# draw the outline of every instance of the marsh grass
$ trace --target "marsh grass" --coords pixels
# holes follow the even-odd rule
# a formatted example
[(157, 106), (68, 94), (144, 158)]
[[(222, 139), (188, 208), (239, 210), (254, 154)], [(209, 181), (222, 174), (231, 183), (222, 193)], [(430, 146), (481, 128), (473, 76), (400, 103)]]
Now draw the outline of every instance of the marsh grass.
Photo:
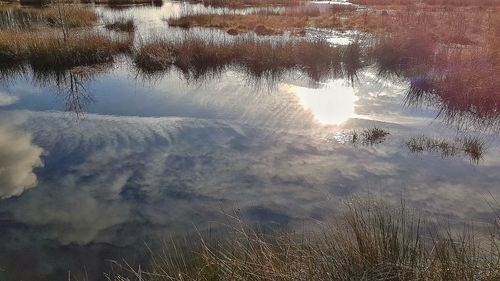
[(348, 47), (335, 47), (323, 40), (305, 41), (283, 40), (260, 40), (253, 37), (240, 37), (233, 40), (208, 40), (204, 38), (189, 37), (184, 39), (174, 40), (154, 40), (139, 47), (136, 52), (135, 61), (136, 66), (143, 72), (150, 73), (168, 69), (172, 66), (175, 66), (187, 75), (195, 79), (223, 71), (228, 67), (234, 67), (242, 70), (249, 76), (258, 79), (264, 77), (279, 77), (289, 71), (295, 70), (306, 74), (311, 80), (318, 81), (334, 76), (344, 75), (343, 65), (343, 49)]
[(366, 144), (370, 145), (382, 143), (384, 141), (385, 141), (386, 137), (390, 135), (390, 133), (380, 128), (376, 127), (368, 129), (367, 129), (361, 132), (361, 138), (363, 143)]
[[(484, 6), (484, 7), (500, 5), (500, 2), (497, 0), (421, 0), (420, 3), (425, 5), (434, 6), (460, 6), (458, 7), (467, 6)], [(407, 6), (415, 3), (411, 0), (353, 0), (349, 2), (361, 5), (380, 6), (384, 6), (391, 5), (389, 6), (402, 5)]]
[(60, 14), (58, 8), (54, 6), (39, 8), (16, 6), (0, 6), (0, 26), (4, 28), (11, 28), (32, 29), (40, 27), (60, 27), (64, 24), (66, 28), (86, 27), (95, 25), (97, 20), (96, 12), (91, 9), (75, 5), (65, 5)]
[(207, 6), (218, 7), (222, 7), (239, 8), (252, 6), (256, 7), (271, 6), (294, 6), (299, 5), (305, 2), (304, 0), (196, 0), (193, 2), (200, 2)]
[(483, 141), (477, 137), (470, 137), (468, 138), (462, 138), (460, 141), (463, 151), (473, 162), (477, 163), (483, 158), (486, 148), (484, 141)]
[(428, 137), (421, 135), (423, 136), (413, 137), (406, 141), (406, 146), (411, 153), (424, 153), (422, 152), (436, 153), (445, 158), (454, 157), (461, 154), (469, 158), (472, 163), (478, 164), (481, 159), (483, 158), (486, 148), (484, 141), (477, 137), (465, 137), (459, 138), (453, 141), (449, 141), (445, 139)]
[(444, 227), (437, 229), (430, 227), (420, 215), (408, 209), (404, 203), (398, 208), (375, 202), (371, 203), (351, 201), (347, 205), (347, 210), (342, 219), (319, 226), (314, 230), (306, 233), (296, 233), (288, 231), (261, 232), (237, 219), (228, 226), (228, 233), (222, 237), (205, 237), (201, 234), (197, 239), (192, 237), (180, 242), (172, 242), (162, 251), (153, 249), (150, 266), (136, 267), (114, 263), (115, 271), (107, 276), (108, 280), (118, 281), (201, 280), (428, 280), (480, 280), (491, 281), (500, 279), (500, 253), (498, 236), (499, 228), (492, 223), (489, 227), (492, 235), (483, 235), (473, 231), (473, 227), (465, 227), (463, 232)]
[(244, 14), (190, 14), (168, 20), (169, 25), (183, 28), (200, 27), (204, 27), (224, 29), (227, 32), (232, 35), (241, 33), (254, 32), (258, 35), (280, 35), (288, 31), (291, 35), (300, 36), (305, 35), (305, 29), (313, 27), (318, 28), (330, 28), (338, 26), (340, 19), (336, 14), (322, 12), (317, 8), (313, 6), (300, 6), (293, 8), (288, 8), (281, 12), (261, 10), (252, 13)]
[[(497, 91), (500, 87), (500, 80), (497, 74), (500, 73), (499, 45), (500, 24), (496, 17), (500, 11), (500, 1), (468, 1), (422, 1), (418, 6), (402, 1), (396, 1), (396, 5), (387, 6), (377, 4), (383, 2), (366, 1), (369, 5), (373, 5), (374, 9), (369, 11), (354, 12), (342, 21), (342, 28), (359, 30), (371, 32), (377, 35), (375, 42), (367, 51), (371, 60), (378, 67), (378, 74), (384, 77), (398, 77), (407, 79), (411, 82), (407, 95), (407, 103), (428, 102), (440, 109), (439, 114), (449, 120), (460, 120), (473, 116), (481, 120), (498, 120), (500, 116), (500, 96)], [(453, 8), (449, 5), (456, 2), (457, 6)]]
[(109, 20), (105, 20), (104, 23), (105, 28), (109, 30), (115, 31), (128, 32), (130, 33), (135, 31), (135, 27), (134, 20), (131, 18), (126, 18), (122, 16)]
[(348, 142), (354, 144), (360, 143), (363, 145), (373, 145), (383, 143), (390, 134), (389, 132), (381, 128), (377, 127), (365, 129), (359, 131), (357, 130), (352, 130), (346, 134)]
[(44, 32), (36, 31), (14, 31), (2, 30), (0, 33), (0, 61), (4, 64), (18, 64), (29, 63), (33, 68), (42, 69), (59, 69), (70, 68), (76, 66), (103, 63), (112, 61), (115, 54), (130, 51), (131, 41), (130, 37), (122, 38), (112, 38), (93, 31), (77, 33), (73, 33), (65, 40), (61, 34), (51, 31)]

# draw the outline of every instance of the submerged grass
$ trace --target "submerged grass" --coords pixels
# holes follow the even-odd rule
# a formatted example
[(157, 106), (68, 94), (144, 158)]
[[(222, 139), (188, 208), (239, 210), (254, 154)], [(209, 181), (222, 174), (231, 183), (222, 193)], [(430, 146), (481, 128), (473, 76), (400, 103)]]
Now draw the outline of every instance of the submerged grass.
[(385, 130), (378, 127), (374, 127), (372, 128), (364, 129), (360, 131), (354, 130), (350, 131), (347, 135), (347, 138), (350, 143), (355, 144), (360, 143), (364, 145), (370, 145), (379, 144), (385, 141), (390, 134), (389, 132)]
[(420, 153), (427, 152), (440, 154), (444, 158), (453, 157), (462, 154), (468, 157), (472, 162), (477, 164), (483, 157), (486, 149), (485, 143), (477, 137), (463, 137), (451, 142), (441, 138), (434, 138), (423, 136), (411, 137), (406, 143), (408, 150), (413, 153)]
[(162, 251), (153, 250), (150, 266), (143, 267), (117, 266), (115, 273), (107, 275), (108, 280), (116, 281), (201, 280), (385, 280), (451, 280), (500, 280), (500, 251), (499, 228), (492, 223), (490, 227), (491, 235), (481, 235), (468, 228), (462, 232), (432, 228), (417, 214), (407, 209), (403, 203), (401, 207), (394, 208), (378, 203), (364, 203), (350, 202), (346, 213), (340, 221), (320, 226), (318, 230), (301, 234), (290, 232), (277, 232), (265, 233), (257, 231), (237, 220), (224, 238), (210, 238), (186, 239), (186, 243), (174, 244)]

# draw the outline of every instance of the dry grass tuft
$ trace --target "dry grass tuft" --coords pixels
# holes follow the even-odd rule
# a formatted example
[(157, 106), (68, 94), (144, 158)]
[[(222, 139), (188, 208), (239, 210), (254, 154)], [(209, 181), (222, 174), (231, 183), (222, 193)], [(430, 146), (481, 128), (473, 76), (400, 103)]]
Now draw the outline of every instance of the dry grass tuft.
[(207, 6), (218, 7), (222, 7), (239, 8), (252, 6), (256, 7), (271, 6), (294, 6), (302, 4), (305, 0), (195, 0), (195, 2), (200, 2)]
[(183, 16), (169, 20), (169, 25), (183, 28), (198, 27), (220, 28), (225, 30), (229, 33), (237, 34), (253, 31), (259, 35), (280, 35), (285, 32), (289, 32), (293, 35), (301, 35), (305, 34), (305, 29), (313, 27), (322, 28), (330, 28), (340, 26), (340, 17), (335, 13), (321, 13), (318, 8), (306, 6), (301, 6), (294, 8), (288, 8), (283, 12), (261, 11), (243, 15), (197, 14)]
[(37, 8), (17, 6), (12, 6), (0, 7), (0, 26), (7, 28), (20, 28), (24, 29), (42, 27), (60, 27), (64, 24), (65, 28), (86, 27), (95, 25), (97, 20), (97, 14), (91, 9), (74, 5), (62, 5), (60, 10), (55, 6), (41, 8)]
[(201, 38), (188, 38), (176, 41), (157, 40), (153, 42), (142, 45), (137, 51), (135, 62), (138, 68), (147, 73), (166, 69), (174, 65), (192, 78), (196, 79), (208, 74), (217, 73), (229, 66), (239, 68), (246, 72), (249, 76), (257, 78), (264, 77), (277, 77), (288, 71), (297, 70), (306, 74), (313, 80), (320, 80), (342, 74), (343, 60), (343, 47), (334, 47), (324, 40), (308, 41), (260, 40), (253, 37), (242, 37), (237, 39), (228, 41), (212, 41)]
[(109, 30), (125, 32), (129, 32), (130, 33), (135, 31), (135, 27), (134, 20), (130, 18), (131, 19), (128, 19), (123, 17), (119, 17), (107, 22), (105, 22), (105, 28)]
[(2, 31), (0, 33), (0, 60), (4, 63), (10, 64), (27, 62), (36, 68), (65, 68), (77, 66), (108, 62), (112, 61), (115, 54), (130, 50), (131, 43), (130, 38), (122, 39), (113, 39), (107, 36), (94, 32), (90, 32), (74, 33), (65, 40), (61, 34), (51, 31), (44, 32), (24, 31)]

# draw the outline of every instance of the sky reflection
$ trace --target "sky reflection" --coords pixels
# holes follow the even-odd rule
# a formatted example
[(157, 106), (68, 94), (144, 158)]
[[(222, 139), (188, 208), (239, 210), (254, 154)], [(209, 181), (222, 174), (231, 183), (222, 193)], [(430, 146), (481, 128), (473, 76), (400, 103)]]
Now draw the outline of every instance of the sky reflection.
[(43, 166), (42, 162), (40, 158), (43, 150), (32, 142), (31, 136), (29, 133), (18, 130), (17, 125), (22, 122), (18, 115), (8, 118), (3, 114), (0, 114), (1, 121), (0, 126), (0, 200), (14, 196), (19, 196), (26, 190), (37, 186), (37, 177), (32, 170)]
[[(12, 256), (19, 255), (19, 249), (36, 249), (40, 256), (31, 255), (32, 273), (52, 275), (70, 266), (74, 272), (90, 266), (98, 277), (105, 264), (89, 265), (90, 261), (121, 258), (136, 252), (137, 245), (158, 240), (180, 231), (191, 231), (194, 224), (202, 230), (208, 221), (224, 221), (224, 213), (238, 208), (244, 217), (256, 222), (293, 228), (302, 226), (311, 220), (325, 220), (342, 207), (341, 200), (357, 194), (370, 194), (397, 203), (404, 194), (411, 205), (434, 217), (441, 216), (458, 221), (471, 219), (483, 221), (489, 219), (486, 200), (490, 194), (498, 198), (499, 167), (498, 140), (489, 135), (489, 153), (477, 167), (464, 159), (444, 159), (431, 155), (413, 156), (404, 150), (403, 141), (414, 134), (456, 136), (456, 131), (434, 120), (433, 112), (409, 110), (402, 108), (403, 93), (399, 88), (370, 77), (369, 73), (360, 74), (360, 83), (352, 87), (341, 80), (333, 80), (319, 87), (308, 88), (307, 81), (294, 80), (286, 81), (274, 91), (258, 91), (238, 80), (238, 73), (225, 72), (220, 78), (200, 85), (189, 84), (174, 72), (151, 84), (131, 80), (130, 75), (118, 68), (90, 82), (88, 89), (93, 98), (86, 115), (78, 119), (65, 112), (65, 100), (59, 98), (52, 87), (30, 87), (25, 80), (14, 81), (2, 91), (17, 99), (16, 103), (2, 107), (2, 138), (10, 141), (0, 142), (0, 154), (12, 156), (6, 159), (22, 160), (23, 166), (0, 163), (4, 167), (15, 167), (20, 170), (3, 177), (0, 206), (0, 226), (8, 231), (0, 234), (1, 239), (17, 242), (0, 246), (0, 264), (7, 265)], [(391, 135), (385, 143), (371, 147), (361, 147), (330, 141), (331, 136), (343, 130), (368, 128), (378, 126), (390, 131)], [(60, 261), (54, 263), (44, 255)]]

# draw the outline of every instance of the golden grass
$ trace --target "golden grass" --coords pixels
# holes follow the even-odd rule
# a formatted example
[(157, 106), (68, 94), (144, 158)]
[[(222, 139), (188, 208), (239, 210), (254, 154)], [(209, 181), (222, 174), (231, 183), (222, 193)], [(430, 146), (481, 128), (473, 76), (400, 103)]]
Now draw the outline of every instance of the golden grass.
[[(99, 4), (116, 5), (120, 5), (139, 4), (150, 4), (152, 3), (156, 5), (160, 5), (164, 2), (161, 0), (94, 0), (93, 3)], [(82, 0), (85, 2), (92, 2), (91, 0)]]
[(129, 19), (122, 17), (117, 17), (117, 18), (107, 21), (105, 21), (105, 28), (109, 30), (127, 32), (133, 32), (135, 31), (135, 27), (134, 20), (130, 18), (131, 19)]
[(196, 27), (207, 27), (224, 29), (230, 34), (234, 35), (239, 33), (254, 32), (260, 35), (279, 35), (285, 32), (289, 32), (294, 35), (304, 35), (305, 29), (310, 27), (325, 28), (330, 28), (338, 26), (340, 22), (339, 16), (335, 14), (322, 14), (313, 10), (302, 10), (298, 11), (293, 9), (283, 13), (268, 13), (260, 12), (242, 15), (199, 14), (182, 16), (168, 21), (169, 25), (185, 28)]
[(47, 27), (60, 27), (64, 24), (65, 28), (86, 27), (95, 25), (97, 20), (97, 15), (94, 10), (76, 5), (63, 4), (60, 9), (55, 6), (40, 8), (13, 6), (0, 7), (0, 26), (7, 27), (24, 28)]
[(60, 33), (49, 31), (16, 31), (0, 30), (0, 62), (9, 64), (22, 63), (26, 62), (37, 68), (64, 68), (82, 65), (87, 65), (112, 61), (114, 55), (120, 52), (126, 52), (130, 49), (131, 43), (130, 38), (122, 39), (113, 39), (107, 36), (94, 32), (90, 32), (72, 33), (65, 41)]
[(192, 2), (200, 2), (207, 6), (218, 7), (222, 7), (239, 8), (252, 6), (256, 7), (271, 6), (292, 6), (299, 5), (305, 2), (304, 0), (195, 0)]
[(344, 74), (342, 70), (349, 68), (349, 72), (352, 76), (355, 67), (362, 68), (355, 59), (345, 55), (345, 50), (352, 47), (334, 47), (324, 40), (308, 41), (259, 40), (251, 37), (243, 37), (229, 41), (212, 41), (201, 38), (188, 38), (177, 41), (157, 40), (143, 45), (137, 50), (135, 61), (138, 68), (147, 73), (167, 69), (173, 65), (194, 78), (202, 77), (207, 74), (217, 73), (229, 66), (241, 69), (251, 77), (278, 77), (288, 71), (295, 70), (301, 71), (313, 80), (320, 80), (337, 75)]
[(338, 281), (361, 280), (416, 280), (439, 281), (470, 280), (494, 281), (500, 279), (500, 241), (497, 236), (500, 232), (499, 226), (492, 222), (488, 225), (492, 235), (482, 235), (467, 227), (462, 231), (458, 232), (442, 227), (437, 230), (427, 226), (426, 222), (413, 212), (408, 210), (403, 203), (398, 209), (379, 203), (361, 203), (354, 201), (349, 203), (348, 210), (340, 221), (318, 226), (319, 230), (298, 234), (286, 231), (265, 233), (259, 232), (238, 220), (230, 226), (229, 233), (224, 238), (210, 237), (187, 238), (182, 244), (173, 242), (163, 250), (153, 250), (150, 266), (139, 267), (121, 266), (117, 263), (114, 273), (107, 276), (110, 281), (211, 280), (280, 280), (284, 281), (315, 280), (333, 280)]

